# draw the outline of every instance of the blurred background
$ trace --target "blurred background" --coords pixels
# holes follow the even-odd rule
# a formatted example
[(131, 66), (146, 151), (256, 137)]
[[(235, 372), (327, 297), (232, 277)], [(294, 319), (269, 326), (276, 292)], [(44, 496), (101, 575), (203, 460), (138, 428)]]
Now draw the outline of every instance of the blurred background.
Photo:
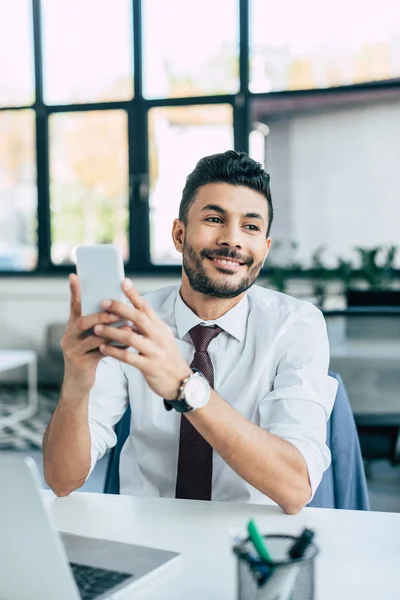
[[(75, 251), (78, 244), (117, 243), (123, 251), (127, 272), (142, 293), (180, 280), (180, 257), (173, 248), (170, 234), (186, 177), (201, 157), (230, 148), (247, 152), (270, 172), (275, 215), (272, 250), (258, 283), (314, 302), (325, 314), (331, 346), (331, 368), (342, 375), (354, 413), (367, 470), (372, 508), (400, 511), (400, 251), (399, 141), (400, 133), (400, 5), (398, 0), (342, 0), (321, 3), (316, 0), (201, 0), (0, 0), (0, 449), (30, 452), (40, 462), (40, 440), (56, 403), (63, 372), (60, 340), (68, 315), (68, 273), (74, 271)], [(100, 463), (84, 489), (100, 489), (104, 468)]]

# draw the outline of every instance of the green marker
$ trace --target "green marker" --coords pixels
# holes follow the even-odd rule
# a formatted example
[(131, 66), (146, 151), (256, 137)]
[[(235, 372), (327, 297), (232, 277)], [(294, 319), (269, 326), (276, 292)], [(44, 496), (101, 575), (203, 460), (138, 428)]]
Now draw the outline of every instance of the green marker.
[(260, 533), (253, 519), (251, 519), (248, 524), (248, 531), (249, 537), (253, 544), (260, 558), (268, 562), (273, 562), (271, 557), (268, 551), (263, 537)]

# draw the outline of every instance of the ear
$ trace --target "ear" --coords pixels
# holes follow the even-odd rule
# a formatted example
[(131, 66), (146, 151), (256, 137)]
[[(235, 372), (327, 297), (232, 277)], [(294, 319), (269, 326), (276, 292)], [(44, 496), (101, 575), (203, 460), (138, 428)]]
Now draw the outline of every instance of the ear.
[(179, 219), (175, 219), (173, 223), (172, 232), (172, 237), (175, 248), (178, 252), (183, 253), (183, 247), (185, 231), (185, 226), (183, 222)]
[(272, 241), (272, 240), (270, 237), (266, 239), (266, 252), (263, 264), (264, 264), (268, 256), (270, 249)]

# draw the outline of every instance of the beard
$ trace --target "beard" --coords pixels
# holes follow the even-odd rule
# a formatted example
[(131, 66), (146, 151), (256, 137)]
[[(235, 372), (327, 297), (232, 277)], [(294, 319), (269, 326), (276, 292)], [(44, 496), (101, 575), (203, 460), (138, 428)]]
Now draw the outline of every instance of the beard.
[[(217, 251), (204, 249), (198, 254), (197, 254), (192, 246), (188, 244), (185, 239), (183, 246), (183, 268), (188, 278), (191, 288), (195, 291), (207, 296), (223, 299), (231, 299), (237, 297), (251, 287), (256, 280), (263, 265), (263, 261), (256, 263), (250, 257), (244, 257), (233, 250), (226, 248), (222, 248)], [(228, 259), (237, 260), (245, 264), (247, 268), (247, 274), (239, 281), (235, 283), (228, 282), (228, 277), (221, 281), (213, 280), (207, 273), (203, 261), (214, 256), (218, 256)], [(228, 276), (232, 277), (233, 272), (218, 265), (218, 270)]]

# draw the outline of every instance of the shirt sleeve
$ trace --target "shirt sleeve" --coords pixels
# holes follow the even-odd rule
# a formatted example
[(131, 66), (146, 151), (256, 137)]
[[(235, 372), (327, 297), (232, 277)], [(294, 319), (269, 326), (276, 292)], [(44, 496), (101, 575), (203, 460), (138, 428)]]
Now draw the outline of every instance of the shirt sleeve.
[(89, 404), (88, 417), (91, 440), (91, 467), (88, 476), (90, 475), (98, 459), (103, 457), (107, 449), (113, 447), (116, 443), (117, 439), (113, 427), (120, 419), (126, 410), (129, 400), (127, 379), (122, 369), (120, 362), (113, 358), (109, 357), (102, 359), (97, 367), (95, 383), (89, 395)]
[(326, 444), (326, 423), (330, 416), (336, 395), (337, 381), (328, 375), (329, 359), (329, 344), (325, 321), (321, 312), (312, 304), (304, 303), (293, 314), (283, 329), (274, 349), (274, 355), (276, 359), (276, 373), (272, 390), (260, 404), (260, 424), (262, 428), (290, 442), (299, 450), (306, 462), (312, 491), (312, 499), (325, 471), (329, 467), (331, 460), (330, 451)]

